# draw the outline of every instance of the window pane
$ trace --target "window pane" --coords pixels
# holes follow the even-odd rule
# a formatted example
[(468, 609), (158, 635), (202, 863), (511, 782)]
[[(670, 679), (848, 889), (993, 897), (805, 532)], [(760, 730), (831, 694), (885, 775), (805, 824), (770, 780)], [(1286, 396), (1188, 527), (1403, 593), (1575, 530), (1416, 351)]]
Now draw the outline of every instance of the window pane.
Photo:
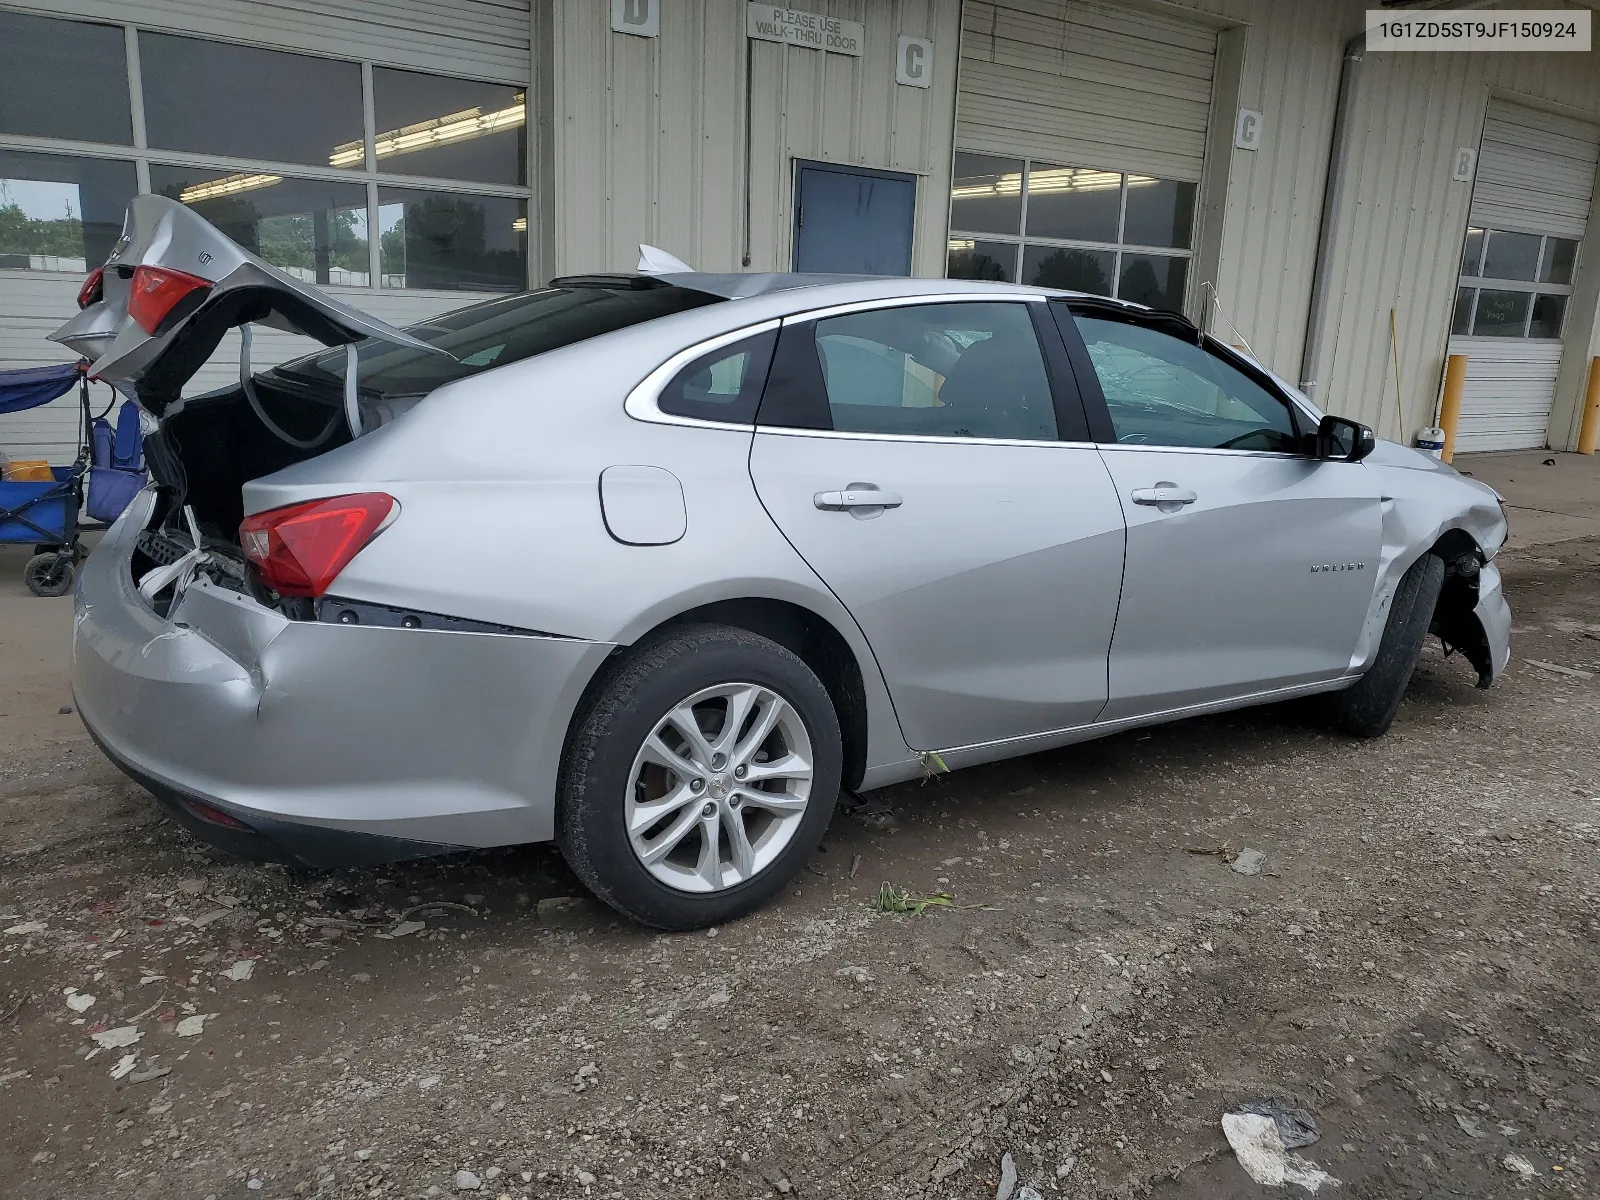
[(1018, 249), (1015, 244), (957, 238), (950, 238), (946, 272), (948, 278), (1014, 282)]
[(1456, 299), (1450, 331), (1452, 335), (1467, 335), (1470, 331), (1473, 301), (1475, 294), (1475, 288), (1459, 288)]
[(527, 285), (527, 219), (525, 199), (379, 187), (379, 206), (381, 267), (384, 287), (455, 290), (522, 291)]
[(1031, 236), (1116, 243), (1122, 179), (1121, 173), (1034, 163), (1031, 167), (1028, 185), (1027, 233)]
[(134, 168), (131, 162), (0, 151), (0, 268), (70, 271), (78, 274), (103, 263), (121, 233), (126, 209), (136, 191)]
[[(139, 41), (148, 142), (151, 147), (328, 166), (337, 147), (363, 138), (361, 71), (356, 63), (141, 31)], [(360, 162), (332, 164), (363, 166)]]
[(1188, 259), (1174, 257), (1123, 252), (1117, 297), (1166, 311), (1182, 312), (1184, 299)]
[(1555, 339), (1561, 337), (1563, 321), (1567, 298), (1560, 295), (1539, 295), (1534, 299), (1529, 337), (1534, 338)]
[(151, 191), (185, 203), (250, 252), (301, 280), (312, 283), (357, 286), (370, 285), (366, 196), (364, 185), (288, 178), (269, 174), (151, 164)]
[(1485, 229), (1478, 227), (1468, 227), (1463, 250), (1461, 274), (1467, 276), (1478, 276), (1485, 237)]
[(1479, 294), (1473, 333), (1475, 337), (1523, 337), (1526, 324), (1531, 296), (1530, 292), (1493, 290), (1483, 289)]
[(1115, 252), (1061, 247), (1029, 245), (1024, 248), (1022, 282), (1027, 285), (1076, 291), (1111, 296), (1115, 261)]
[[(678, 287), (635, 288), (584, 287), (548, 288), (475, 304), (430, 319), (407, 330), (417, 338), (448, 351), (448, 356), (369, 338), (359, 343), (359, 384), (385, 395), (414, 395), (429, 392), (452, 381), (619, 330), (716, 302), (716, 297)], [(276, 370), (319, 383), (342, 379), (347, 361), (342, 347), (281, 366)], [(529, 397), (530, 402), (542, 402), (546, 397)]]
[(1292, 452), (1298, 448), (1293, 423), (1286, 403), (1225, 362), (1196, 346), (1164, 333), (1129, 324), (1079, 316), (1076, 320), (1103, 390), (1119, 443), (1205, 448), (1229, 448)]
[(1534, 280), (1542, 238), (1536, 235), (1490, 230), (1487, 235), (1487, 243), (1482, 276), (1489, 278), (1516, 280)]
[(1053, 402), (1039, 347), (1026, 304), (960, 303), (886, 309), (820, 320), (815, 332), (834, 428), (839, 431), (958, 437), (1052, 440), (1057, 436)]
[[(374, 66), (373, 77), (376, 130), (375, 148), (380, 171), (516, 185), (527, 185), (525, 92), (515, 87), (447, 78)], [(350, 142), (334, 149), (333, 165), (361, 166), (363, 150), (359, 134)]]
[(1131, 174), (1127, 181), (1127, 200), (1122, 240), (1125, 244), (1159, 246), (1186, 249), (1190, 247), (1194, 206), (1197, 187), (1194, 183), (1172, 181)]
[(711, 352), (685, 367), (663, 390), (657, 402), (661, 412), (709, 420), (750, 424), (754, 422), (777, 334), (768, 332)]
[(963, 153), (956, 153), (951, 208), (951, 228), (963, 231), (1016, 234), (1020, 232), (1022, 161)]
[(0, 11), (0, 133), (123, 144), (131, 144), (131, 124), (123, 28)]
[(1546, 241), (1545, 253), (1539, 276), (1540, 281), (1558, 284), (1571, 284), (1573, 279), (1573, 270), (1577, 253), (1577, 241), (1553, 237), (1548, 237)]

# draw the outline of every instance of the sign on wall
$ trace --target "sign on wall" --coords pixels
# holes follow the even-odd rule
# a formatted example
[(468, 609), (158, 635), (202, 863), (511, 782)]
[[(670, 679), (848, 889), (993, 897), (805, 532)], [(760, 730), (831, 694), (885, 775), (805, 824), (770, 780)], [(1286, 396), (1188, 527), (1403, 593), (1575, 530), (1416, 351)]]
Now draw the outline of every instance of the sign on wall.
[(860, 57), (864, 54), (864, 23), (764, 3), (748, 3), (747, 8), (747, 36), (756, 39)]
[(611, 27), (613, 31), (645, 37), (658, 37), (660, 23), (659, 0), (611, 0)]
[(902, 85), (925, 88), (932, 87), (933, 46), (931, 40), (905, 35), (898, 37), (896, 65), (896, 82)]

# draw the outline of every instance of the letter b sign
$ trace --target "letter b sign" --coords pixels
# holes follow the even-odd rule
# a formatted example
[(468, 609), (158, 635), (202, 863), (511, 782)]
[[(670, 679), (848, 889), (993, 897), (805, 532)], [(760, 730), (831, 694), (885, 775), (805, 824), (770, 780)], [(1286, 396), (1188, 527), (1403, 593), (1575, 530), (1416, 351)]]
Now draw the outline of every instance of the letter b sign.
[(611, 0), (611, 27), (612, 31), (645, 37), (655, 37), (659, 35), (660, 14), (659, 9), (660, 0)]
[(901, 35), (898, 39), (896, 65), (896, 82), (901, 85), (925, 88), (930, 88), (932, 84), (933, 46), (931, 40)]

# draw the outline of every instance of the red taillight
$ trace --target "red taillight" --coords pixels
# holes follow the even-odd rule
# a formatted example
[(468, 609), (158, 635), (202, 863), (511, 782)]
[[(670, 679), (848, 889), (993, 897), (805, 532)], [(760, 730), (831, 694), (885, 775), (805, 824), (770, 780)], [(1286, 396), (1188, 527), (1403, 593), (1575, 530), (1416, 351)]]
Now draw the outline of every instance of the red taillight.
[(320, 597), (361, 549), (380, 531), (398, 506), (393, 497), (379, 492), (332, 497), (275, 509), (247, 517), (240, 527), (240, 541), (247, 558), (255, 565), (263, 582), (282, 596)]
[(103, 296), (103, 268), (96, 268), (89, 275), (84, 282), (77, 296), (77, 305), (80, 310), (100, 301)]
[(224, 811), (204, 802), (196, 800), (189, 800), (186, 805), (194, 815), (209, 823), (228, 828), (248, 829), (245, 824)]
[(210, 281), (173, 269), (142, 265), (135, 268), (131, 281), (128, 308), (129, 314), (146, 333), (155, 334), (163, 322), (184, 299), (202, 289), (209, 290), (212, 285)]

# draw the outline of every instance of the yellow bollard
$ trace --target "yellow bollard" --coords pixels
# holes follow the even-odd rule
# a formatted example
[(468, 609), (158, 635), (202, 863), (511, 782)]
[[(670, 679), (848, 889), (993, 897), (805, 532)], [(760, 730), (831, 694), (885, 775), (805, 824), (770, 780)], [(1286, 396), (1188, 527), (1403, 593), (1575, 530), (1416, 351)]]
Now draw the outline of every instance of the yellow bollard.
[(1444, 431), (1444, 442), (1441, 459), (1447, 464), (1452, 460), (1460, 413), (1467, 366), (1467, 356), (1462, 354), (1450, 354), (1448, 360), (1438, 426)]
[(1578, 444), (1578, 452), (1582, 454), (1594, 454), (1600, 441), (1600, 356), (1592, 359)]

